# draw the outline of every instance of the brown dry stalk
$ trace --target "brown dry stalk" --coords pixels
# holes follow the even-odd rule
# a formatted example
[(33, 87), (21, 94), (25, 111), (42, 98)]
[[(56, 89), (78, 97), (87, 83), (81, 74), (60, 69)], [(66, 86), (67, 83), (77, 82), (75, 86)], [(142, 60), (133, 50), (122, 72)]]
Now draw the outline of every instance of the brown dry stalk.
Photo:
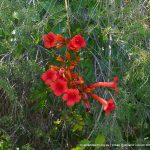
[(68, 7), (69, 8), (69, 0), (68, 1), (66, 0), (65, 1), (65, 6), (67, 19), (67, 24), (66, 22), (69, 34), (70, 38), (71, 37), (71, 33), (70, 24), (69, 11)]

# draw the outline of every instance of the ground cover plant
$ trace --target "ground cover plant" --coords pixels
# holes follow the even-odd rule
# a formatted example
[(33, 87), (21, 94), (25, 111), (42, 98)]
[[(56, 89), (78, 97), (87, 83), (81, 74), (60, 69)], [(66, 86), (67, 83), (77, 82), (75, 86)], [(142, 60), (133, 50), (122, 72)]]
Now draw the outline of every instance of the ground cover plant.
[[(120, 146), (114, 147), (102, 147), (82, 146), (85, 144), (150, 144), (150, 103), (149, 99), (150, 95), (149, 89), (150, 85), (150, 26), (149, 22), (150, 4), (148, 0), (66, 0), (1, 0), (0, 3), (0, 150), (18, 149), (17, 148), (26, 150), (35, 149), (44, 150), (71, 149), (75, 150), (90, 149), (116, 149), (120, 150)], [(59, 93), (55, 85), (57, 77), (56, 73), (63, 76), (63, 85), (66, 85), (67, 93)], [(113, 88), (100, 87), (94, 88), (88, 85), (99, 83), (97, 86), (108, 83), (113, 84), (114, 79), (115, 83), (118, 76), (118, 95), (116, 95)], [(114, 99), (111, 113), (107, 114), (104, 102), (102, 106), (95, 98), (103, 102), (97, 96), (107, 100)], [(46, 41), (48, 33), (60, 40), (57, 44), (55, 40), (50, 46)], [(141, 147), (134, 146), (130, 147), (124, 147), (124, 149), (149, 149), (148, 146)], [(46, 73), (54, 74), (52, 81), (48, 81)], [(69, 94), (76, 93), (76, 98), (70, 101)], [(80, 38), (82, 42), (78, 45), (75, 41), (76, 38)], [(66, 66), (70, 68), (68, 72)], [(74, 91), (74, 87), (79, 88)], [(67, 44), (64, 44), (68, 38)]]

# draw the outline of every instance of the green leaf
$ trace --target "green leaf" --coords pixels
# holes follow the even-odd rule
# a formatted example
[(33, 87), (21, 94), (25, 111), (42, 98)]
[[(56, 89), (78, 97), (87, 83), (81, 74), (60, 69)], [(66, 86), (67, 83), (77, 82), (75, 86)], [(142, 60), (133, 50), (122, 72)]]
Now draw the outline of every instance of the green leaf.
[(42, 109), (44, 108), (46, 104), (46, 100), (45, 99), (41, 99), (39, 102), (39, 108)]
[(90, 144), (90, 141), (87, 139), (83, 139), (85, 140), (80, 141), (80, 144)]
[(62, 121), (60, 119), (56, 119), (58, 120), (54, 121), (54, 124), (57, 125), (61, 124)]
[[(100, 145), (105, 144), (106, 140), (105, 142), (105, 138), (103, 134), (98, 134), (98, 135), (95, 140), (95, 144)], [(102, 148), (102, 146), (97, 146), (97, 148), (96, 146), (94, 150), (101, 150)]]
[(72, 131), (74, 132), (77, 131), (82, 131), (83, 127), (83, 126), (79, 124), (75, 124), (73, 127)]
[(84, 139), (80, 141), (80, 143), (75, 147), (77, 148), (73, 148), (70, 150), (84, 150), (86, 148), (86, 144), (90, 144), (90, 141), (88, 139)]
[(77, 148), (73, 148), (70, 150), (85, 150), (81, 147), (75, 147)]

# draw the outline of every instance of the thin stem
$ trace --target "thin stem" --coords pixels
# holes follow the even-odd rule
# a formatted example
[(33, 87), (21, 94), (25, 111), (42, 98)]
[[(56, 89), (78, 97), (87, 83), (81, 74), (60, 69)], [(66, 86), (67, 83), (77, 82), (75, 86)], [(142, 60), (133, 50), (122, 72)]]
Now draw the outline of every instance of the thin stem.
[(97, 126), (102, 114), (103, 108), (103, 106), (102, 106), (97, 118), (95, 122), (94, 126), (92, 130), (87, 138), (87, 139), (91, 139), (90, 138), (94, 132)]
[(112, 48), (112, 36), (110, 32), (109, 37), (109, 48), (108, 46), (109, 52), (109, 59), (108, 66), (109, 70), (108, 71), (108, 79), (110, 79), (111, 69), (111, 62)]
[(69, 5), (69, 0), (68, 1), (66, 0), (65, 1), (65, 6), (67, 19), (67, 24), (66, 22), (69, 34), (70, 38), (71, 37), (71, 33), (70, 24), (69, 11), (68, 7), (69, 8), (68, 4)]

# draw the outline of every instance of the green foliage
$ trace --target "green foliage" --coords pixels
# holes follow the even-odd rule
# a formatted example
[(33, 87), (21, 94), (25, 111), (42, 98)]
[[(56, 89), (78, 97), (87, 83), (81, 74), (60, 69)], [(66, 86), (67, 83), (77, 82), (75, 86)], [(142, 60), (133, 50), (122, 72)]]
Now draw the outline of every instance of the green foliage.
[(7, 150), (5, 149), (10, 150), (11, 148), (11, 144), (9, 136), (5, 134), (1, 131), (0, 132), (0, 149), (3, 150)]
[(84, 139), (79, 142), (79, 145), (78, 143), (76, 147), (71, 149), (72, 150), (82, 150), (86, 149), (92, 145), (95, 146), (94, 150), (98, 150), (102, 149), (103, 146), (104, 148), (105, 142), (106, 144), (105, 138), (103, 134), (97, 134), (97, 136), (94, 140), (94, 143), (93, 140), (91, 141), (87, 139)]
[(81, 140), (79, 144), (74, 148), (70, 149), (73, 150), (84, 150), (87, 146), (88, 144), (89, 146), (91, 142), (89, 140), (85, 139), (84, 139), (82, 140)]
[[(104, 135), (100, 134), (97, 135), (96, 139), (95, 139), (95, 143), (96, 145), (99, 145), (99, 146), (96, 147), (94, 150), (99, 150), (102, 149), (102, 145), (104, 145), (106, 141), (105, 141), (105, 138)], [(100, 145), (101, 145), (101, 146)], [(100, 147), (99, 146), (100, 146)]]

